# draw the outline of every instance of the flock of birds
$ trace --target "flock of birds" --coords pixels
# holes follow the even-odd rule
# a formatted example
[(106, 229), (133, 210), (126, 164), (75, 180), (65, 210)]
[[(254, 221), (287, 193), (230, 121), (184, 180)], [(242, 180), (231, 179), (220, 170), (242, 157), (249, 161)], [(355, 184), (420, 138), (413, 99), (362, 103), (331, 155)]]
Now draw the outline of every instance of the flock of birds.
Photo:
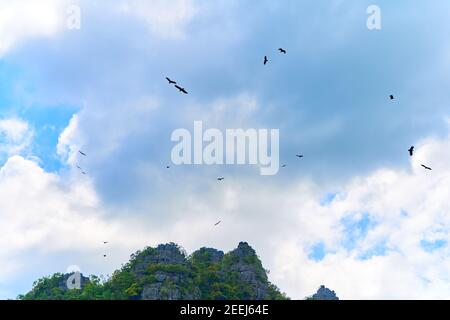
[[(413, 146), (411, 146), (408, 150), (410, 156), (412, 157), (414, 154), (415, 147)], [(422, 167), (427, 170), (431, 171), (433, 169), (431, 168), (430, 167), (423, 164), (421, 164)]]
[(166, 79), (169, 83), (170, 84), (174, 84), (174, 87), (180, 91), (180, 92), (184, 94), (188, 94), (188, 93), (185, 88), (179, 86), (176, 81), (171, 80), (169, 77), (166, 77)]
[[(84, 170), (80, 165), (76, 165), (77, 169), (79, 169), (80, 173), (84, 175), (88, 174), (84, 171)], [(77, 152), (82, 155), (84, 157), (88, 156), (87, 155), (87, 154), (80, 150)]]
[[(79, 169), (80, 173), (84, 175), (86, 175), (87, 174), (80, 165), (76, 165), (77, 169)], [(87, 157), (87, 154), (84, 152), (80, 150), (78, 150), (78, 153), (84, 157)], [(103, 241), (104, 246), (105, 245), (109, 243), (108, 241)], [(103, 257), (106, 258), (107, 256), (107, 254), (103, 254)]]
[[(170, 85), (174, 85), (174, 86), (180, 93), (188, 95), (188, 91), (184, 87), (180, 86), (177, 82), (173, 80), (166, 76), (166, 79)], [(415, 150), (415, 146), (412, 146), (407, 150), (411, 158), (414, 154)], [(266, 54), (263, 60), (263, 65), (266, 65), (270, 62)], [(287, 54), (287, 50), (280, 48), (278, 50), (280, 54)], [(78, 164), (77, 167), (80, 171), (81, 174), (85, 175), (87, 174)], [(88, 157), (86, 153), (80, 150), (79, 149), (78, 153), (84, 157)], [(432, 168), (423, 164), (420, 165), (425, 169), (431, 171)], [(218, 177), (217, 180), (218, 182), (225, 180), (225, 177)], [(296, 154), (295, 156), (300, 159), (304, 157), (302, 154)], [(393, 94), (389, 95), (390, 100), (394, 100), (395, 98)], [(217, 226), (223, 222), (220, 220), (213, 225)], [(286, 168), (288, 164), (282, 164), (281, 167)], [(172, 167), (167, 164), (166, 169), (170, 169)], [(103, 242), (104, 245), (108, 244), (108, 240)], [(107, 256), (106, 254), (102, 255), (106, 258)]]

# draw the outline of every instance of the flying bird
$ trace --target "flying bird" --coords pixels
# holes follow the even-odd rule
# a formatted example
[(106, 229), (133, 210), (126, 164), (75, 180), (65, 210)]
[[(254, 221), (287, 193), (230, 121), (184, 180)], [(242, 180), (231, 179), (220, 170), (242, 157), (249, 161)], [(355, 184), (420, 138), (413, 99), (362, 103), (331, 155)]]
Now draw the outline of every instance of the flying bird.
[(267, 56), (264, 56), (264, 65), (266, 65), (267, 64), (269, 60), (268, 60)]
[(226, 178), (222, 177), (217, 178), (218, 181), (222, 181)]
[(283, 168), (287, 167), (287, 165), (285, 164), (283, 164), (282, 167)]
[(107, 244), (109, 242), (107, 241), (103, 241), (103, 244)]
[(218, 221), (214, 226), (216, 226), (220, 224), (221, 222), (222, 221)]
[(296, 157), (301, 158), (305, 157), (302, 155), (298, 155), (297, 153)]
[(185, 89), (186, 88), (183, 88), (177, 85), (174, 86), (181, 92), (185, 94), (189, 94), (188, 93)]
[(106, 258), (108, 256), (105, 254), (102, 256)]
[(86, 175), (87, 173), (83, 171), (82, 170), (81, 174)]
[(170, 166), (166, 166), (166, 169), (170, 169)]
[(281, 52), (280, 53), (286, 54), (286, 50), (282, 48), (277, 49)]
[(427, 170), (431, 170), (430, 171), (433, 169), (429, 167), (422, 164), (420, 165)]
[(411, 157), (412, 155), (413, 157), (414, 149), (416, 147), (412, 146), (408, 149), (408, 151)]
[(79, 153), (84, 156), (87, 156), (85, 153), (80, 150), (79, 149)]
[(170, 84), (176, 84), (177, 82), (170, 79), (171, 78), (166, 77), (166, 79), (169, 83)]
[(392, 95), (390, 95), (390, 100), (394, 100), (394, 96)]
[(82, 170), (82, 169), (78, 164), (76, 167), (81, 170)]

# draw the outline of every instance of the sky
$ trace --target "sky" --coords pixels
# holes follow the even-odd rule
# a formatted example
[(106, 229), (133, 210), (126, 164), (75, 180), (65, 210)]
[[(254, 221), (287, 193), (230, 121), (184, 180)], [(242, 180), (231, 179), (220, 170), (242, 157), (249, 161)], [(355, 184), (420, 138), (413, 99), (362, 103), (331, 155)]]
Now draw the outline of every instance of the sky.
[[(127, 0), (110, 1), (22, 0), (0, 0), (0, 291), (0, 299), (13, 298), (31, 289), (34, 280), (77, 265), (84, 274), (110, 275), (138, 249), (176, 241), (190, 253), (203, 246), (229, 251), (245, 240), (258, 252), (271, 281), (295, 300), (313, 294), (322, 283), (335, 291), (341, 299), (450, 299), (450, 205), (448, 198), (450, 187), (450, 39), (449, 2), (366, 0), (271, 1)], [(280, 162), (287, 165), (274, 176), (261, 176), (255, 165), (171, 165), (171, 133), (178, 128), (192, 129), (195, 120), (203, 121), (204, 127), (221, 129), (248, 128), (280, 129)], [(380, 7), (381, 30), (367, 29), (368, 6)], [(190, 92), (185, 96), (168, 84), (164, 77), (174, 78)], [(80, 12), (79, 28), (67, 27), (76, 8)], [(412, 158), (407, 151), (412, 144), (417, 148)], [(287, 50), (286, 56), (277, 52), (279, 46)], [(431, 166), (433, 171), (425, 171), (420, 164)], [(268, 55), (269, 63), (264, 67), (263, 56)], [(88, 173), (82, 176), (77, 165)]]

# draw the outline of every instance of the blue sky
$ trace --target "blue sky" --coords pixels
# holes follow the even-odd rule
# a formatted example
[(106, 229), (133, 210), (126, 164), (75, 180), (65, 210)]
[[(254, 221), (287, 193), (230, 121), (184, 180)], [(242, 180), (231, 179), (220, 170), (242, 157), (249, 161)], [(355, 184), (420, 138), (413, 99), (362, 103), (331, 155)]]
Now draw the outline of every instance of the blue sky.
[[(306, 296), (324, 282), (346, 298), (384, 297), (381, 291), (367, 293), (355, 284), (366, 271), (354, 272), (354, 281), (343, 283), (330, 277), (328, 267), (372, 270), (368, 281), (389, 282), (379, 261), (390, 267), (404, 253), (416, 257), (403, 266), (405, 273), (422, 266), (423, 254), (430, 253), (437, 269), (448, 265), (448, 207), (440, 202), (445, 192), (449, 160), (447, 155), (450, 81), (448, 2), (366, 1), (214, 1), (178, 0), (170, 3), (159, 1), (74, 1), (81, 9), (81, 30), (65, 29), (67, 1), (49, 0), (39, 5), (25, 0), (28, 11), (2, 0), (0, 8), (16, 17), (15, 21), (0, 20), (0, 39), (5, 45), (0, 47), (0, 163), (5, 176), (0, 176), (0, 197), (31, 204), (17, 209), (18, 214), (1, 218), (31, 238), (29, 245), (18, 241), (15, 253), (0, 252), (0, 259), (12, 260), (8, 277), (0, 278), (0, 297), (12, 297), (27, 290), (35, 278), (64, 269), (66, 264), (82, 264), (87, 273), (108, 273), (123, 262), (132, 251), (164, 241), (177, 241), (189, 250), (208, 245), (224, 250), (233, 248), (240, 241), (249, 241), (272, 270), (273, 281), (294, 297)], [(194, 120), (202, 120), (207, 128), (280, 128), (280, 162), (289, 165), (274, 177), (261, 177), (253, 166), (180, 166), (166, 170), (173, 144), (169, 137), (176, 128), (192, 128)], [(67, 228), (63, 221), (77, 221), (88, 231), (93, 220), (103, 226), (84, 239), (64, 239), (58, 247), (48, 243)], [(114, 234), (121, 242), (110, 249), (116, 255), (106, 265), (94, 258), (102, 249), (95, 241)], [(374, 3), (381, 8), (382, 29), (370, 31), (366, 28), (367, 7)], [(448, 297), (449, 292), (442, 289), (446, 276), (438, 276), (425, 291), (428, 296)], [(440, 171), (428, 181), (416, 167), (425, 160)], [(203, 223), (222, 218), (226, 227), (213, 235)], [(186, 97), (167, 84), (165, 76), (175, 79), (190, 92)], [(400, 283), (387, 298), (410, 294), (407, 285)], [(413, 143), (419, 150), (416, 158), (410, 159), (406, 151)], [(273, 253), (276, 247), (288, 240), (290, 250)], [(35, 211), (35, 224), (20, 224)], [(89, 176), (81, 178), (75, 165), (81, 165)], [(31, 271), (24, 266), (37, 262), (42, 268)], [(215, 178), (226, 175), (226, 184), (216, 185)], [(302, 266), (310, 266), (316, 273), (302, 273)], [(28, 192), (10, 195), (15, 186)], [(76, 153), (80, 149), (89, 154), (85, 159)], [(287, 50), (286, 56), (276, 52), (280, 46)], [(267, 67), (262, 64), (264, 54), (270, 58)], [(412, 276), (403, 283), (420, 283)], [(24, 181), (41, 181), (35, 185), (24, 185)], [(34, 199), (42, 192), (47, 200)], [(5, 243), (15, 237), (5, 235)], [(304, 159), (294, 157), (302, 152)], [(414, 201), (407, 194), (417, 195)]]

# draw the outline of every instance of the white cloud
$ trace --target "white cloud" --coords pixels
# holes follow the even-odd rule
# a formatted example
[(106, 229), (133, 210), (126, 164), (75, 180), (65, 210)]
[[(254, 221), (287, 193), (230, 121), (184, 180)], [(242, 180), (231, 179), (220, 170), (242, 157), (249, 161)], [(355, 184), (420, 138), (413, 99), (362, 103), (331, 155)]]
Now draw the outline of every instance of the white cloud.
[[(66, 29), (66, 23), (70, 15), (67, 11), (72, 2), (68, 0), (17, 0), (13, 1), (7, 0), (0, 0), (0, 57), (19, 44), (31, 39), (53, 37)], [(118, 11), (125, 14), (130, 14), (137, 18), (142, 20), (148, 25), (151, 32), (158, 36), (165, 38), (179, 38), (185, 35), (185, 28), (200, 10), (200, 6), (191, 0), (176, 0), (172, 1), (156, 0), (152, 1), (132, 0), (130, 1), (122, 1), (104, 6), (110, 12)], [(76, 4), (80, 7), (82, 13), (94, 7), (90, 1), (80, 1)]]
[[(245, 92), (225, 98), (218, 98), (211, 102), (207, 109), (209, 111), (205, 113), (204, 106), (199, 105), (195, 107), (193, 113), (197, 115), (198, 118), (201, 113), (203, 121), (214, 127), (220, 127), (224, 125), (228, 126), (232, 124), (235, 128), (244, 127), (248, 124), (252, 117), (255, 117), (259, 109), (260, 104), (255, 96)], [(199, 119), (191, 119), (191, 121), (197, 120)]]
[[(159, 101), (152, 97), (145, 96), (135, 99), (130, 99), (127, 103), (127, 112), (124, 113), (122, 103), (110, 104), (106, 110), (103, 105), (88, 102), (84, 102), (83, 109), (78, 113), (73, 115), (68, 125), (61, 134), (58, 140), (57, 149), (57, 153), (63, 161), (70, 165), (74, 166), (79, 158), (78, 150), (82, 150), (91, 154), (90, 158), (93, 162), (95, 158), (104, 161), (115, 151), (120, 148), (126, 146), (126, 140), (130, 135), (138, 133), (144, 129), (151, 121), (153, 112), (159, 108)], [(90, 152), (95, 146), (95, 152)], [(99, 128), (98, 123), (103, 123)]]
[(175, 0), (171, 1), (161, 0), (146, 1), (134, 0), (121, 2), (118, 7), (121, 12), (133, 14), (147, 23), (151, 31), (155, 34), (164, 38), (178, 38), (185, 35), (184, 27), (193, 19), (200, 9), (198, 4), (191, 0)]
[(74, 164), (76, 159), (75, 157), (78, 151), (81, 147), (81, 139), (79, 135), (80, 130), (77, 130), (79, 125), (79, 114), (74, 114), (71, 119), (68, 126), (64, 130), (59, 137), (57, 147), (57, 153), (63, 160), (65, 162), (72, 165)]
[[(368, 176), (356, 178), (341, 190), (343, 196), (328, 205), (325, 212), (318, 206), (309, 209), (300, 203), (296, 205), (298, 212), (308, 212), (309, 219), (314, 219), (305, 228), (299, 220), (297, 225), (299, 234), (312, 230), (325, 228), (322, 238), (332, 252), (319, 262), (309, 261), (304, 249), (305, 242), (298, 242), (299, 236), (285, 233), (284, 240), (278, 239), (279, 249), (273, 259), (276, 277), (280, 286), (299, 297), (323, 283), (337, 291), (341, 298), (355, 299), (377, 298), (381, 299), (418, 298), (433, 298), (448, 299), (450, 295), (450, 278), (447, 273), (450, 263), (449, 246), (427, 253), (421, 246), (421, 240), (442, 240), (450, 242), (450, 205), (448, 201), (448, 191), (450, 187), (450, 140), (427, 139), (417, 145), (417, 152), (411, 161), (411, 171), (395, 171), (388, 169), (382, 169)], [(367, 212), (376, 225), (364, 238), (357, 242), (355, 249), (348, 251), (341, 246), (345, 235), (339, 227), (340, 219), (354, 212)], [(385, 246), (386, 252), (365, 260), (359, 257), (381, 243)], [(435, 168), (429, 173), (419, 166), (422, 162)], [(338, 235), (341, 239), (329, 238), (333, 234)]]
[(0, 119), (0, 157), (2, 154), (8, 156), (19, 154), (28, 148), (31, 142), (33, 135), (33, 130), (26, 121), (20, 119), (12, 118), (8, 119)]
[(61, 31), (66, 17), (65, 9), (68, 4), (67, 0), (42, 0), (38, 1), (30, 0), (17, 0), (13, 1), (5, 0), (0, 0), (0, 57), (15, 45), (27, 39), (39, 37), (49, 37), (54, 35)]
[[(0, 249), (0, 261), (2, 268), (0, 275), (0, 291), (8, 292), (12, 291), (11, 286), (20, 279), (28, 276), (40, 277), (48, 273), (60, 271), (64, 272), (67, 265), (63, 266), (64, 270), (57, 269), (49, 262), (57, 256), (62, 261), (68, 259), (72, 263), (82, 266), (89, 264), (95, 271), (95, 266), (102, 266), (103, 271), (121, 264), (133, 250), (138, 247), (137, 243), (145, 243), (148, 238), (139, 238), (143, 234), (133, 229), (127, 221), (118, 222), (107, 217), (89, 179), (76, 175), (63, 177), (43, 171), (35, 162), (13, 155), (0, 170)], [(103, 259), (103, 253), (114, 252), (108, 260)], [(111, 243), (106, 249), (103, 243), (106, 239)], [(70, 260), (81, 254), (82, 258)], [(30, 278), (29, 289), (33, 281)]]

